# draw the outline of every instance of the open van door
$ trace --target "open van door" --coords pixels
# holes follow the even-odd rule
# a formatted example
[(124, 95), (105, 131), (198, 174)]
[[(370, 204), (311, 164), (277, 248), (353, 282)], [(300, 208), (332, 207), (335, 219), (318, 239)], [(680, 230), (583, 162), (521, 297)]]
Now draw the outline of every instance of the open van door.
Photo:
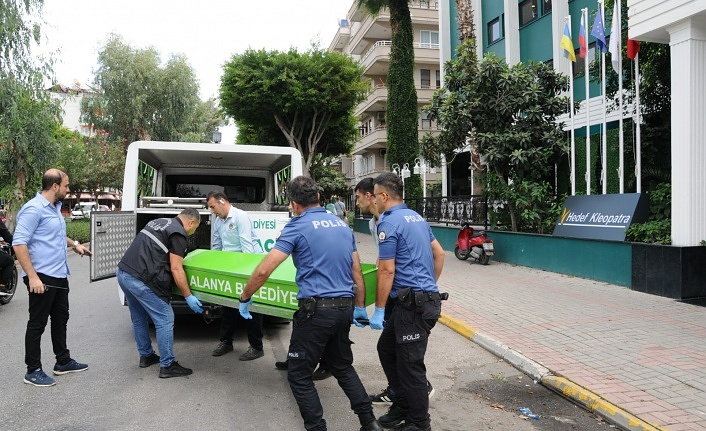
[(116, 276), (117, 266), (136, 235), (136, 213), (129, 211), (119, 211), (117, 212), (92, 212), (90, 217), (91, 223), (90, 233), (91, 249), (93, 253), (90, 264), (90, 280), (95, 281)]

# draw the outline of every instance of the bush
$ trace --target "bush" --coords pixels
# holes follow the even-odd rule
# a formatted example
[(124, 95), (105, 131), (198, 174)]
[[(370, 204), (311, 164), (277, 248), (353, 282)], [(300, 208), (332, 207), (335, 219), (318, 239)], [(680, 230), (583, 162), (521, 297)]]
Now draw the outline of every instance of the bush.
[(67, 221), (66, 226), (67, 236), (82, 243), (90, 242), (90, 219), (80, 219), (82, 220)]
[(668, 183), (663, 183), (656, 186), (654, 190), (646, 192), (650, 199), (650, 216), (648, 221), (644, 223), (637, 223), (630, 226), (626, 231), (626, 238), (628, 241), (669, 245), (671, 242), (671, 185)]

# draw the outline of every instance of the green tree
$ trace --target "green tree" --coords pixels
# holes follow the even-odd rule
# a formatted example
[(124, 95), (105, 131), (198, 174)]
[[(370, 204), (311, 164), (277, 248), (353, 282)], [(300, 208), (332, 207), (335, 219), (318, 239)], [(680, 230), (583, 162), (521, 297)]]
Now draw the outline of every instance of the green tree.
[(312, 177), (316, 182), (321, 194), (321, 198), (328, 201), (332, 195), (337, 195), (344, 196), (350, 194), (350, 189), (344, 175), (341, 171), (330, 166), (330, 158), (326, 158), (318, 156), (312, 165), (310, 173)]
[[(542, 63), (519, 63), (510, 67), (501, 59), (489, 53), (480, 64), (475, 57), (474, 41), (470, 39), (463, 42), (459, 48), (458, 59), (448, 62), (446, 68), (446, 87), (437, 91), (428, 109), (431, 117), (437, 120), (442, 128), (439, 138), (425, 137), (424, 144), (425, 157), (433, 159), (436, 154), (450, 154), (465, 147), (470, 139), (488, 170), (487, 183), (493, 185), (485, 190), (490, 198), (505, 202), (513, 231), (518, 230), (518, 206), (533, 201), (526, 196), (518, 195), (524, 192), (536, 196), (546, 187), (530, 187), (526, 182), (543, 183), (546, 179), (546, 167), (554, 165), (567, 150), (561, 126), (555, 119), (568, 109), (568, 98), (557, 96), (568, 89), (568, 78), (554, 71), (552, 67)], [(529, 212), (523, 212), (529, 216), (529, 225), (537, 226), (536, 217)]]
[(164, 67), (160, 67), (160, 55), (154, 48), (136, 49), (125, 43), (119, 35), (112, 34), (99, 54), (97, 70), (94, 77), (94, 82), (101, 92), (84, 99), (82, 107), (83, 121), (107, 132), (112, 136), (120, 136), (131, 142), (139, 140), (186, 141), (209, 142), (213, 131), (223, 122), (213, 100), (201, 102), (198, 96), (199, 87), (193, 70), (186, 58), (180, 55), (171, 56)]
[[(38, 45), (41, 37), (39, 21), (43, 0), (10, 0), (3, 2), (0, 8), (0, 99), (0, 159), (4, 168), (0, 175), (0, 196), (6, 199), (12, 214), (25, 200), (27, 194), (38, 187), (43, 172), (48, 168), (56, 149), (55, 145), (51, 138), (57, 119), (62, 114), (57, 103), (52, 101), (43, 89), (44, 80), (50, 76), (52, 67), (51, 58), (36, 57), (32, 56), (31, 50)], [(14, 222), (10, 218), (10, 226)]]
[(110, 188), (118, 190), (122, 189), (125, 160), (125, 142), (121, 139), (111, 139), (107, 132), (99, 130), (92, 137), (86, 137), (62, 128), (54, 135), (60, 147), (58, 155), (57, 167), (63, 170), (69, 175), (71, 189), (74, 194), (83, 191), (94, 194), (96, 190), (102, 190)]
[(293, 49), (286, 52), (247, 49), (245, 53), (233, 56), (225, 65), (220, 88), (220, 104), (225, 113), (234, 119), (239, 128), (238, 142), (254, 144), (287, 145), (300, 150), (305, 161), (304, 172), (307, 176), (317, 154), (326, 155), (349, 154), (356, 131), (353, 110), (362, 99), (368, 86), (362, 81), (362, 70), (356, 61), (339, 53), (326, 51), (313, 46), (307, 53), (300, 53)]
[[(392, 164), (398, 163), (401, 167), (405, 163), (412, 163), (419, 153), (418, 122), (418, 115), (417, 97), (414, 82), (414, 59), (413, 30), (408, 0), (359, 0), (359, 5), (364, 7), (372, 14), (378, 14), (384, 7), (390, 11), (391, 40), (390, 63), (387, 80), (388, 96), (386, 117), (387, 131), (387, 159)], [(417, 198), (422, 196), (421, 183), (419, 176), (414, 175), (405, 181), (406, 198)]]

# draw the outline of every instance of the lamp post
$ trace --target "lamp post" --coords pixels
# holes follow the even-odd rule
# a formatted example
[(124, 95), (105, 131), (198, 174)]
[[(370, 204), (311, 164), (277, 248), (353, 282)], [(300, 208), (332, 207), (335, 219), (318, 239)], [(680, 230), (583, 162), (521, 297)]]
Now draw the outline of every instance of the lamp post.
[(414, 162), (415, 162), (413, 169), (415, 175), (419, 175), (421, 172), (422, 178), (422, 184), (423, 198), (426, 199), (426, 183), (427, 185), (426, 176), (427, 172), (432, 173), (436, 173), (436, 168), (432, 167), (431, 168), (427, 165), (425, 159), (415, 158)]
[(396, 174), (397, 176), (401, 177), (403, 185), (403, 201), (405, 198), (405, 179), (410, 177), (411, 175), (408, 162), (403, 164), (402, 168), (400, 168), (400, 164), (395, 163), (391, 166), (392, 172)]

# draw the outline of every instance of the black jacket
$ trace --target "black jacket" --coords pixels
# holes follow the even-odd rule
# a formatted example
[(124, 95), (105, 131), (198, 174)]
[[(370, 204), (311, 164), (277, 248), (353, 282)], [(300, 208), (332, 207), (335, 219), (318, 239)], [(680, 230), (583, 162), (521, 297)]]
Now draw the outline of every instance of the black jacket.
[(2, 236), (3, 240), (11, 244), (13, 240), (13, 237), (4, 223), (0, 220), (0, 236)]

